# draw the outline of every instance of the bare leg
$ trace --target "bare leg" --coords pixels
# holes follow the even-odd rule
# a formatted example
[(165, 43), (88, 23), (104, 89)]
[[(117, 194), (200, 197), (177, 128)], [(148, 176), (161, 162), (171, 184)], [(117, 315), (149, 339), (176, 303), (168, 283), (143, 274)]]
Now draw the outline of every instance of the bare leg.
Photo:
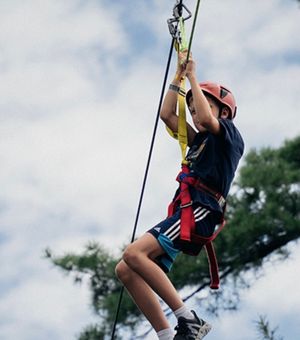
[[(178, 309), (183, 306), (182, 300), (171, 282), (167, 276), (157, 264), (153, 261), (157, 256), (162, 255), (164, 251), (154, 236), (149, 233), (147, 233), (139, 239), (127, 247), (123, 256), (123, 260), (131, 270), (138, 274), (138, 276), (144, 280), (148, 286), (164, 300), (173, 311)], [(159, 313), (157, 306), (154, 309), (150, 308), (146, 315), (161, 315), (161, 306)], [(136, 304), (141, 307), (144, 303), (144, 298), (141, 293), (141, 300), (135, 300)], [(133, 291), (130, 287), (131, 282), (127, 282), (126, 288), (130, 291)]]
[(118, 263), (116, 269), (116, 273), (121, 282), (122, 282), (140, 310), (149, 321), (156, 332), (170, 327), (167, 319), (163, 312), (157, 297), (153, 291), (147, 284), (139, 275), (129, 268), (127, 264), (123, 260)]

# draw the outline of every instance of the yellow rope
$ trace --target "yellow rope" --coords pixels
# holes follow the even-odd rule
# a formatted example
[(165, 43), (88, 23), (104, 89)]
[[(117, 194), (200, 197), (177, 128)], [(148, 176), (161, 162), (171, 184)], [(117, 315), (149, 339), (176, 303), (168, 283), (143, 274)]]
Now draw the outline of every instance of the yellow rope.
[[(189, 164), (185, 159), (186, 155), (186, 150), (188, 145), (187, 130), (186, 114), (185, 99), (185, 79), (181, 79), (180, 92), (178, 95), (178, 133), (174, 132), (167, 127), (167, 131), (173, 138), (178, 139), (181, 151), (182, 157), (182, 164)], [(184, 23), (182, 16), (179, 20), (180, 41), (175, 43), (175, 48), (179, 57), (179, 53), (187, 50), (188, 46), (186, 38)]]

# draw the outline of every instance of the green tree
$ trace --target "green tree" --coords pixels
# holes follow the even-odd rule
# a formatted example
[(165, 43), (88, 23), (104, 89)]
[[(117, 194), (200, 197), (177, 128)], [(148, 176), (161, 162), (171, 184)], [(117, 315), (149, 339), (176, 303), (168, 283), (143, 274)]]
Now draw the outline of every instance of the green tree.
[(259, 338), (262, 340), (282, 340), (284, 339), (276, 334), (278, 327), (271, 329), (270, 326), (269, 322), (266, 317), (267, 316), (260, 316), (258, 321), (256, 321), (256, 324), (258, 332)]
[[(257, 276), (262, 274), (263, 265), (265, 261), (284, 261), (288, 255), (286, 245), (290, 242), (297, 240), (300, 235), (300, 223), (299, 219), (300, 205), (300, 136), (292, 140), (285, 142), (283, 146), (277, 149), (265, 148), (258, 150), (251, 150), (245, 158), (244, 163), (239, 172), (239, 176), (233, 187), (233, 194), (229, 197), (227, 215), (228, 224), (222, 232), (214, 242), (218, 256), (219, 268), (222, 286), (226, 288), (211, 295), (209, 299), (202, 302), (208, 311), (216, 314), (225, 309), (237, 309), (239, 300), (239, 294), (242, 288), (249, 287)], [(82, 254), (69, 254), (60, 257), (53, 256), (50, 250), (46, 250), (46, 255), (57, 266), (66, 272), (73, 274), (76, 282), (81, 281), (85, 275), (89, 278), (93, 309), (99, 317), (99, 325), (91, 326), (84, 330), (79, 336), (80, 340), (104, 339), (104, 334), (110, 334), (115, 315), (120, 287), (114, 275), (114, 267), (118, 260), (97, 243), (90, 243)], [(197, 257), (179, 256), (170, 274), (170, 278), (178, 289), (189, 287), (190, 294), (183, 299), (187, 300), (209, 286), (210, 281), (207, 260), (204, 254)], [(125, 330), (135, 335), (137, 327), (143, 320), (139, 312), (125, 293), (121, 309), (118, 326), (118, 334)]]

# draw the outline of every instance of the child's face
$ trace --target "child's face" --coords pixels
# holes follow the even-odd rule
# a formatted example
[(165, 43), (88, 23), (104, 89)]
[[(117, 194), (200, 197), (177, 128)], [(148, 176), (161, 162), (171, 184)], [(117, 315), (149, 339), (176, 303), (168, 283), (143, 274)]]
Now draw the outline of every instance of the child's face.
[[(197, 114), (196, 114), (194, 105), (193, 101), (193, 97), (191, 96), (190, 98), (188, 107), (190, 111), (195, 127), (201, 132), (207, 131), (207, 129), (203, 127), (203, 126), (199, 124), (199, 119)], [(211, 98), (207, 96), (206, 97), (206, 98), (208, 102), (211, 109), (212, 114), (217, 118), (219, 117), (220, 110), (219, 106), (216, 101), (215, 101)]]

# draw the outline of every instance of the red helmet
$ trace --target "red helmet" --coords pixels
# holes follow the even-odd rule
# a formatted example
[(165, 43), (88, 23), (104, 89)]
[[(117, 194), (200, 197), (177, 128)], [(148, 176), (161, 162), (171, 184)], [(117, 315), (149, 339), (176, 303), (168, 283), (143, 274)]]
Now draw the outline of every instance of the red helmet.
[[(204, 93), (212, 96), (218, 102), (224, 105), (230, 109), (230, 119), (234, 119), (235, 118), (237, 109), (235, 100), (233, 95), (230, 90), (223, 86), (212, 82), (203, 82), (199, 83), (200, 88), (201, 88)], [(190, 98), (192, 95), (191, 89), (187, 92), (186, 97), (186, 101), (188, 105)]]

